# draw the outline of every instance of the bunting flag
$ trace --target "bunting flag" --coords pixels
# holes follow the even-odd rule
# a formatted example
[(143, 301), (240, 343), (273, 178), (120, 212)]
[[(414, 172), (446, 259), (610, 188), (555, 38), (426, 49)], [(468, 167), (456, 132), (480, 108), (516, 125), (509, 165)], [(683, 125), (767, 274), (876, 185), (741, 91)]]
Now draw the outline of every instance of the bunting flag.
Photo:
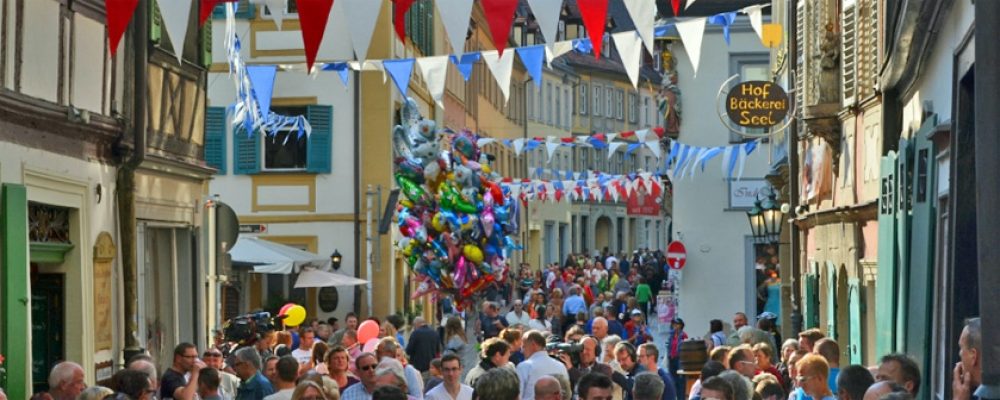
[[(203, 26), (212, 14), (216, 6), (221, 3), (226, 2), (234, 2), (238, 0), (201, 0), (199, 7), (200, 7), (199, 14), (199, 27)], [(106, 0), (106, 5), (109, 3), (119, 2), (122, 0)]]
[(527, 0), (532, 12), (540, 28), (543, 37), (547, 44), (555, 43), (557, 36), (559, 19), (562, 7), (563, 0)]
[(743, 10), (749, 18), (751, 25), (754, 30), (758, 35), (761, 40), (763, 39), (762, 22), (762, 8), (770, 5), (764, 4), (752, 6), (743, 9)]
[(170, 39), (175, 54), (179, 63), (182, 61), (184, 48), (191, 12), (193, 0), (173, 0), (169, 1), (160, 1), (155, 3), (158, 4), (164, 27)]
[(510, 85), (513, 62), (515, 52), (508, 52), (501, 57), (496, 50), (482, 52), (482, 58), (493, 75), (499, 87), (504, 95), (505, 103), (509, 100)]
[(301, 31), (306, 59), (307, 71), (312, 71), (312, 67), (315, 61), (317, 52), (323, 38), (330, 12), (332, 8), (334, 0), (295, 0), (298, 8)]
[(120, 41), (124, 33), (128, 26), (138, 4), (139, 0), (105, 0), (106, 21), (108, 33), (108, 39), (109, 53), (112, 58), (115, 56)]
[(646, 139), (649, 133), (649, 129), (642, 129), (644, 130), (640, 130), (633, 132), (636, 137), (638, 142), (643, 143), (647, 141)]
[(516, 51), (530, 76), (532, 77), (536, 86), (541, 88), (542, 82), (542, 62), (544, 55), (544, 45), (536, 45), (534, 46), (516, 48)]
[(382, 65), (385, 71), (389, 74), (397, 88), (402, 95), (404, 99), (407, 97), (407, 91), (415, 59), (409, 58), (408, 59), (388, 60), (383, 60)]
[(630, 15), (638, 33), (649, 54), (654, 55), (654, 42), (655, 38), (654, 29), (654, 24), (657, 13), (656, 0), (623, 0), (627, 10)]
[(643, 142), (647, 146), (657, 159), (660, 159), (662, 155), (660, 143), (658, 140), (651, 140)]
[(526, 139), (516, 139), (513, 141), (513, 145), (515, 152), (515, 153), (519, 157), (522, 152), (524, 148), (524, 140)]
[(675, 25), (685, 49), (691, 61), (695, 78), (697, 75), (702, 41), (706, 19), (704, 18), (698, 18), (676, 23)]
[(680, 0), (671, 0), (671, 5), (674, 17), (678, 17), (679, 15), (679, 10)]
[(611, 35), (618, 50), (621, 61), (634, 88), (637, 88), (641, 58), (642, 44), (641, 39), (635, 31), (623, 31), (625, 32), (615, 33)]
[(608, 0), (577, 0), (577, 4), (586, 30), (594, 50), (595, 60), (600, 58), (607, 17)]
[(508, 40), (514, 16), (518, 3), (517, 1), (503, 0), (481, 0), (481, 4), (489, 29), (493, 43), (499, 54), (502, 56)]
[(551, 160), (556, 150), (560, 147), (560, 143), (546, 143), (546, 148), (548, 155), (548, 161), (551, 162)]
[(454, 55), (449, 56), (451, 60), (455, 65), (463, 77), (464, 81), (469, 81), (475, 63), (479, 61), (481, 54), (480, 52), (474, 52), (472, 53), (465, 53), (458, 57)]
[(694, 3), (695, 3), (696, 0), (686, 0), (685, 9), (686, 10)]
[(546, 58), (546, 62), (549, 68), (551, 68), (551, 62), (556, 58), (573, 50), (573, 41), (561, 41), (551, 44), (547, 44), (545, 47)]
[(345, 88), (349, 87), (348, 86), (349, 80), (349, 67), (347, 63), (333, 63), (324, 65), (323, 70), (332, 70), (337, 72)]
[(628, 144), (624, 142), (612, 142), (608, 144), (608, 159), (611, 159), (614, 154), (617, 150), (617, 149), (623, 145)]
[(395, 32), (400, 41), (405, 44), (406, 40), (405, 23), (406, 14), (414, 2), (414, 0), (392, 0), (394, 6), (393, 8), (394, 12), (393, 21)]
[(730, 45), (730, 26), (734, 23), (736, 16), (736, 12), (729, 12), (713, 15), (708, 18), (707, 22), (714, 25), (718, 25), (722, 26), (723, 30), (724, 38), (727, 44), (727, 46)]
[(269, 12), (264, 14), (264, 17), (273, 21), (276, 25), (278, 30), (282, 30), (282, 25), (287, 7), (288, 0), (263, 0)]
[(440, 56), (417, 58), (416, 63), (420, 69), (422, 76), (433, 99), (443, 108), (442, 98), (444, 93), (447, 72), (448, 58), (447, 54)]
[(450, 43), (453, 50), (452, 54), (461, 54), (464, 49), (464, 45), (469, 25), (470, 17), (473, 5), (473, 0), (435, 0), (436, 5)]
[(253, 65), (247, 67), (247, 73), (251, 83), (256, 100), (261, 111), (264, 115), (268, 115), (270, 111), (271, 100), (273, 95), (274, 82), (277, 70), (277, 66), (273, 65)]
[(352, 43), (357, 60), (362, 61), (366, 59), (372, 35), (379, 15), (382, 8), (382, 2), (369, 0), (338, 0), (345, 2), (342, 8), (349, 23), (350, 38)]

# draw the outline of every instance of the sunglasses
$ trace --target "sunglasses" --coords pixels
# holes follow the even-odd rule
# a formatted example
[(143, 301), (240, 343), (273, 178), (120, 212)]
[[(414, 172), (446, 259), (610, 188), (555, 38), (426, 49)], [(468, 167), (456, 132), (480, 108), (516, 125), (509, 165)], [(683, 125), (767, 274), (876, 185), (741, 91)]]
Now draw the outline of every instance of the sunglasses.
[(377, 364), (372, 364), (370, 365), (362, 366), (358, 367), (359, 370), (364, 371), (368, 371), (375, 370), (377, 366)]

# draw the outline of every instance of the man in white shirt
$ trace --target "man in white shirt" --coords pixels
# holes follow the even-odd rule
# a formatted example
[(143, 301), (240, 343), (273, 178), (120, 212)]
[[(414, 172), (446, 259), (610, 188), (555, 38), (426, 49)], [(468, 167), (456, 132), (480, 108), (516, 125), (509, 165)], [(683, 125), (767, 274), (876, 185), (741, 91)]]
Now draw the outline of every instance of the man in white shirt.
[(288, 356), (284, 356), (279, 359), (276, 366), (277, 373), (276, 378), (275, 393), (264, 398), (264, 400), (290, 400), (295, 389), (296, 385), (296, 380), (298, 376), (299, 364), (295, 358)]
[(522, 400), (535, 400), (534, 388), (535, 384), (542, 376), (551, 375), (559, 375), (564, 376), (568, 381), (569, 375), (564, 364), (550, 357), (545, 350), (545, 338), (539, 331), (531, 330), (523, 334), (523, 349), (526, 359), (517, 366), (516, 370), (520, 379)]
[(425, 400), (471, 400), (474, 392), (473, 388), (460, 382), (461, 375), (463, 370), (460, 358), (452, 353), (444, 355), (441, 359), (441, 369), (443, 376), (443, 382), (430, 390), (425, 396)]
[(525, 312), (523, 309), (523, 304), (520, 299), (516, 299), (513, 303), (511, 311), (506, 314), (507, 321), (512, 328), (518, 325), (522, 325), (523, 327), (527, 327), (531, 320), (529, 313)]
[(609, 255), (605, 260), (604, 264), (605, 270), (609, 270), (613, 267), (617, 266), (619, 262), (618, 258), (613, 255)]
[(298, 349), (293, 350), (291, 354), (299, 363), (301, 365), (309, 364), (312, 357), (312, 347), (314, 342), (315, 334), (311, 327), (302, 327), (300, 330), (300, 345)]

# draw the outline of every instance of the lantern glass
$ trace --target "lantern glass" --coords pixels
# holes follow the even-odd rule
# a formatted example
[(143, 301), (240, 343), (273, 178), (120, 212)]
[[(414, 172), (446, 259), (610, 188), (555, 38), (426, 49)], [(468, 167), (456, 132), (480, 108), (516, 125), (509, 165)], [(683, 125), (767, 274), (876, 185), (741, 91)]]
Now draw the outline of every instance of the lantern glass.
[(763, 221), (765, 234), (769, 243), (776, 243), (779, 239), (782, 226), (782, 214), (775, 200), (775, 194), (772, 192), (762, 204), (762, 210), (761, 214)]
[(748, 219), (750, 224), (752, 236), (758, 242), (766, 236), (764, 218), (762, 214), (763, 212), (760, 201), (756, 201), (753, 208), (747, 212)]
[(338, 250), (334, 250), (336, 251), (330, 256), (332, 266), (335, 270), (339, 269), (341, 265), (342, 257)]

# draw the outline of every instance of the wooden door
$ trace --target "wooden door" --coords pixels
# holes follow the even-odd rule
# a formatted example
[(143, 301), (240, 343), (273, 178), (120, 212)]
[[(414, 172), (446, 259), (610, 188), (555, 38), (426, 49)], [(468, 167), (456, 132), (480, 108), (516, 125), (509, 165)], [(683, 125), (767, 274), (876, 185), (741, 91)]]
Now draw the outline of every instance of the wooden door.
[[(915, 359), (923, 373), (923, 382), (929, 382), (930, 376), (932, 340), (926, 340), (931, 337), (933, 294), (933, 271), (935, 256), (937, 205), (937, 175), (934, 142), (927, 138), (937, 126), (937, 118), (933, 115), (925, 120), (914, 139), (913, 185), (908, 197), (911, 199), (912, 211), (909, 273), (903, 282), (907, 283), (909, 295), (905, 312), (908, 316), (906, 328), (907, 334), (905, 351)], [(926, 396), (930, 391), (922, 391), (922, 395)]]
[(913, 185), (913, 139), (901, 139), (896, 166), (896, 200), (897, 206), (895, 212), (896, 231), (895, 236), (897, 259), (896, 277), (897, 287), (897, 303), (894, 311), (895, 315), (895, 342), (893, 352), (905, 352), (905, 342), (907, 335), (908, 305), (910, 288), (907, 281), (910, 271), (910, 244), (912, 199), (910, 195)]

